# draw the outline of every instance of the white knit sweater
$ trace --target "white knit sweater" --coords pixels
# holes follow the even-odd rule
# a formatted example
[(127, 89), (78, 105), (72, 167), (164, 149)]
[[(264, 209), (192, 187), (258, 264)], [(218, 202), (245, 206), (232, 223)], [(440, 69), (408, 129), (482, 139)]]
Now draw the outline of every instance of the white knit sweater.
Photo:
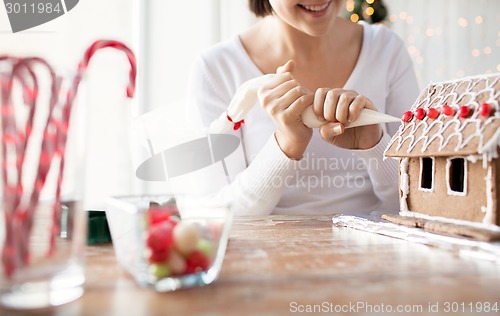
[[(396, 162), (391, 159), (383, 160), (383, 152), (398, 124), (384, 126), (384, 135), (376, 146), (368, 150), (346, 150), (335, 147), (323, 141), (316, 129), (302, 160), (294, 161), (285, 156), (277, 144), (274, 135), (275, 125), (258, 104), (249, 113), (242, 128), (234, 133), (240, 138), (242, 145), (236, 152), (225, 160), (231, 179), (231, 184), (217, 184), (213, 177), (205, 177), (202, 181), (206, 181), (213, 194), (222, 200), (230, 201), (240, 215), (285, 214), (327, 214), (338, 213), (349, 214), (374, 210), (398, 211), (398, 187)], [(418, 86), (411, 61), (401, 40), (385, 26), (362, 23), (364, 30), (362, 49), (357, 64), (343, 88), (357, 91), (372, 100), (380, 112), (399, 116), (412, 105), (418, 94)], [(188, 91), (188, 112), (191, 118), (196, 114), (196, 122), (206, 127), (225, 110), (238, 87), (247, 80), (263, 74), (252, 61), (242, 46), (238, 36), (218, 44), (202, 53), (193, 65)]]

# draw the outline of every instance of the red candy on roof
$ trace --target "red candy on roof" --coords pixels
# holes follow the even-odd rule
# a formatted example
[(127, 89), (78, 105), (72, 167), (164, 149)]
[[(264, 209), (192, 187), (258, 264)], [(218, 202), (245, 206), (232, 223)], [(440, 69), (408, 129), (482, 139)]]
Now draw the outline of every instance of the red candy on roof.
[(413, 116), (413, 113), (411, 111), (407, 111), (403, 114), (402, 119), (403, 122), (408, 122), (412, 120)]
[(454, 114), (454, 109), (447, 105), (445, 105), (442, 107), (442, 111), (444, 115), (449, 116), (455, 115)]
[[(441, 113), (446, 116), (450, 117), (454, 115), (455, 111), (452, 107), (448, 105), (443, 105), (440, 112), (438, 108), (431, 107), (426, 110), (423, 108), (417, 108), (414, 112), (410, 111), (407, 111), (403, 114), (402, 119), (403, 122), (410, 122), (414, 117), (419, 120), (423, 120), (426, 116), (430, 119), (434, 119), (438, 118)], [(488, 117), (492, 114), (493, 110), (492, 106), (487, 103), (482, 103), (477, 109), (480, 116), (484, 117)], [(463, 105), (458, 108), (457, 113), (460, 118), (466, 118), (470, 117), (473, 113), (474, 109), (467, 105)]]
[(469, 107), (467, 106), (461, 106), (459, 109), (458, 113), (459, 117), (463, 118), (467, 118), (469, 115), (471, 111)]
[(426, 114), (426, 113), (425, 109), (421, 108), (418, 108), (415, 112), (415, 117), (419, 120), (423, 120), (425, 118)]
[(435, 108), (429, 108), (427, 112), (427, 117), (429, 117), (431, 119), (435, 119), (439, 116), (440, 112)]
[(490, 115), (492, 110), (491, 106), (487, 103), (482, 103), (479, 108), (479, 112), (480, 116), (487, 117)]
[[(476, 155), (488, 160), (498, 159), (498, 152), (497, 148), (500, 144), (499, 132), (500, 128), (500, 74), (483, 75), (456, 80), (429, 84), (412, 106), (409, 113), (405, 113), (404, 120), (397, 132), (393, 137), (385, 153), (386, 157), (408, 158), (412, 157), (463, 156)], [(415, 118), (419, 108), (425, 109), (426, 117), (421, 120)]]

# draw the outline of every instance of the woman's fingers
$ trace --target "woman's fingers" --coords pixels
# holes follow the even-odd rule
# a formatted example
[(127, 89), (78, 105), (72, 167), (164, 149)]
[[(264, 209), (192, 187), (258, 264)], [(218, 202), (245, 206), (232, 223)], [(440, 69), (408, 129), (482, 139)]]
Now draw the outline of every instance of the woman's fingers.
[(331, 122), (337, 122), (341, 123), (346, 127), (351, 123), (358, 119), (363, 108), (367, 108), (376, 110), (376, 108), (370, 100), (354, 91), (350, 90), (321, 88), (316, 91), (313, 106), (314, 111), (316, 115), (324, 120)]
[(337, 122), (338, 120), (336, 114), (340, 99), (344, 90), (340, 89), (333, 89), (321, 88), (316, 91), (315, 96), (313, 107), (315, 113), (318, 117), (322, 117), (324, 121)]
[(272, 89), (277, 87), (283, 83), (292, 80), (296, 80), (291, 72), (283, 72), (285, 73), (278, 74), (262, 85), (259, 89), (260, 90), (265, 90)]
[(278, 88), (280, 88), (284, 91), (286, 91), (285, 95), (284, 93), (280, 99), (281, 103), (286, 104), (287, 104), (286, 108), (287, 108), (296, 100), (306, 93), (306, 92), (300, 85), (292, 83), (286, 82), (288, 83), (285, 83)]
[(313, 107), (313, 111), (318, 119), (318, 120), (323, 122), (326, 121), (324, 117), (323, 112), (326, 96), (327, 92), (331, 89), (325, 88), (319, 88), (321, 89), (317, 89), (314, 95)]
[(278, 67), (276, 73), (277, 74), (282, 74), (286, 72), (292, 72), (294, 71), (295, 63), (293, 60), (289, 60), (283, 65)]
[(266, 83), (261, 86), (257, 91), (257, 95), (263, 106), (266, 106), (271, 103), (275, 100), (283, 96), (288, 90), (283, 90), (282, 84), (286, 83), (285, 87), (289, 87), (287, 88), (290, 89), (297, 85), (293, 76), (289, 71), (285, 73), (277, 76), (271, 79)]
[(366, 106), (367, 99), (363, 96), (358, 94), (352, 102), (350, 107), (349, 108), (348, 120), (350, 124), (351, 123), (354, 122), (359, 118), (361, 110)]
[(339, 89), (331, 89), (331, 90), (327, 92), (324, 106), (323, 113), (325, 120), (332, 122), (337, 122), (339, 121), (336, 116), (337, 108), (339, 105), (339, 103), (343, 90)]
[(310, 93), (306, 93), (297, 98), (288, 108), (287, 111), (290, 114), (294, 117), (297, 117), (297, 113), (299, 115), (298, 117), (300, 118), (302, 114), (305, 110), (307, 107), (311, 106), (314, 100), (314, 94)]
[(285, 110), (297, 99), (305, 93), (303, 88), (293, 79), (282, 83), (276, 87), (272, 89), (268, 90), (263, 89), (260, 92), (259, 98), (261, 102), (263, 107), (272, 115), (275, 113)]
[(322, 138), (324, 140), (329, 143), (334, 144), (335, 144), (336, 137), (344, 133), (345, 129), (344, 125), (340, 123), (329, 122), (319, 127), (319, 131)]
[(351, 91), (346, 91), (342, 93), (341, 93), (338, 99), (337, 108), (336, 106), (335, 112), (335, 116), (336, 120), (346, 126), (349, 124), (349, 116), (351, 107), (353, 102), (357, 96), (357, 94)]

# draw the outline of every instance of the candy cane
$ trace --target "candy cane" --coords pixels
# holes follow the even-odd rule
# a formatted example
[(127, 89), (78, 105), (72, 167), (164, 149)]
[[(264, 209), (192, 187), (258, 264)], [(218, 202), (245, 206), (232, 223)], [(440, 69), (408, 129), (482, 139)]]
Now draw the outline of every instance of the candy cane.
[[(21, 244), (19, 251), (23, 256), (26, 265), (29, 261), (29, 238), (32, 229), (34, 217), (34, 213), (38, 205), (40, 193), (45, 185), (47, 177), (51, 164), (57, 153), (56, 151), (57, 147), (55, 136), (56, 125), (54, 121), (53, 114), (59, 99), (59, 91), (61, 82), (56, 75), (54, 69), (43, 59), (34, 57), (24, 59), (23, 62), (26, 68), (31, 67), (36, 64), (40, 64), (46, 68), (49, 74), (51, 82), (51, 93), (49, 103), (49, 109), (46, 121), (45, 121), (41, 146), (41, 154), (39, 158), (38, 167), (32, 192), (29, 199), (27, 207), (19, 210), (19, 213), (27, 213), (23, 222), (23, 229), (25, 240)], [(59, 202), (56, 198), (53, 202), (55, 208), (59, 206)], [(38, 94), (38, 90), (32, 91), (36, 97)]]
[[(10, 76), (6, 77), (2, 82), (2, 98), (1, 102), (2, 110), (2, 132), (3, 136), (2, 143), (3, 176), (4, 190), (3, 194), (4, 198), (2, 208), (4, 206), (6, 234), (4, 246), (2, 250), (2, 260), (7, 275), (12, 274), (17, 266), (24, 263), (25, 251), (15, 251), (22, 248), (25, 233), (22, 227), (23, 221), (17, 210), (23, 194), (23, 188), (21, 183), (24, 160), (24, 154), (28, 139), (31, 132), (31, 127), (33, 115), (33, 107), (29, 110), (25, 131), (18, 129), (15, 117), (15, 108), (11, 100), (11, 95), (14, 85), (14, 78), (18, 79), (23, 88), (23, 95), (26, 101), (27, 91), (29, 88), (28, 84), (22, 75), (17, 74), (17, 70), (22, 60), (8, 56), (1, 56), (0, 61), (8, 61), (11, 65)], [(13, 169), (7, 161), (10, 152), (10, 158), (15, 157), (15, 164), (14, 168), (17, 173), (17, 180), (12, 183), (8, 181), (8, 173)], [(34, 87), (37, 85), (36, 80), (32, 71), (28, 71), (32, 78)], [(33, 105), (29, 100), (26, 103)]]
[[(116, 49), (125, 53), (130, 64), (129, 81), (127, 88), (127, 97), (132, 98), (135, 94), (137, 70), (136, 58), (132, 50), (122, 43), (112, 40), (98, 40), (91, 45), (85, 52), (83, 58), (79, 63), (77, 73), (74, 78), (72, 85), (66, 96), (66, 101), (62, 110), (62, 118), (58, 130), (58, 152), (60, 156), (57, 181), (56, 194), (56, 201), (60, 203), (60, 199), (63, 177), (63, 173), (65, 162), (65, 155), (67, 135), (69, 129), (71, 112), (74, 101), (77, 95), (79, 86), (92, 58), (97, 51), (108, 47)], [(53, 227), (51, 231), (49, 254), (55, 249), (55, 241), (56, 233), (59, 229), (59, 221), (58, 221), (60, 209), (59, 205), (54, 205), (53, 214)]]
[[(257, 92), (260, 87), (274, 77), (274, 74), (267, 74), (247, 81), (238, 88), (229, 105), (227, 111), (218, 118), (212, 122), (209, 128), (209, 133), (222, 133), (226, 132), (232, 128), (236, 130), (240, 127), (248, 113), (256, 103), (257, 99)], [(365, 108), (362, 110), (358, 119), (347, 126), (346, 128), (350, 128), (367, 125), (394, 122), (399, 122), (400, 118), (394, 117), (390, 115)], [(308, 107), (301, 115), (303, 123), (310, 128), (316, 128), (326, 123), (318, 119), (313, 110), (312, 107)]]
[(111, 40), (98, 40), (91, 45), (86, 51), (83, 58), (78, 67), (79, 73), (83, 74), (87, 69), (90, 62), (96, 51), (103, 49), (108, 47), (116, 49), (125, 53), (128, 59), (130, 64), (129, 81), (127, 88), (127, 95), (130, 99), (134, 96), (136, 85), (137, 69), (136, 62), (136, 58), (132, 50), (124, 44), (117, 41)]
[[(15, 234), (13, 243), (16, 247), (17, 263), (16, 267), (25, 265), (29, 260), (29, 239), (32, 223), (29, 213), (33, 210), (28, 206), (24, 208), (20, 207), (21, 200), (24, 193), (24, 189), (22, 183), (26, 149), (33, 129), (33, 122), (38, 92), (38, 81), (34, 72), (26, 62), (26, 59), (19, 59), (12, 69), (11, 77), (9, 81), (7, 93), (7, 100), (10, 100), (14, 77), (18, 79), (23, 89), (23, 95), (25, 103), (29, 106), (29, 111), (24, 130), (16, 128), (18, 131), (16, 145), (16, 166), (17, 174), (16, 189), (13, 203), (9, 208), (15, 212), (14, 227), (9, 231)], [(30, 78), (33, 85), (31, 88), (23, 76), (23, 68)], [(34, 189), (31, 194), (35, 194)], [(13, 110), (14, 105), (11, 104)]]
[[(21, 168), (23, 161), (22, 154), (24, 151), (26, 140), (23, 136), (22, 131), (18, 131), (16, 124), (15, 113), (15, 108), (11, 101), (11, 93), (14, 86), (15, 68), (18, 65), (19, 59), (11, 56), (1, 56), (0, 61), (5, 62), (9, 62), (10, 70), (10, 75), (5, 75), (0, 81), (2, 93), (2, 98), (0, 102), (2, 110), (2, 171), (3, 175), (2, 179), (3, 183), (3, 204), (5, 220), (5, 240), (2, 251), (2, 261), (6, 275), (11, 275), (22, 260), (20, 260), (19, 252), (16, 251), (19, 237), (25, 233), (16, 228), (20, 223), (16, 209), (22, 195), (22, 186), (19, 180), (21, 177)], [(8, 175), (14, 168), (17, 173), (17, 181), (9, 181)], [(13, 169), (7, 160), (9, 156), (15, 159), (15, 164)], [(21, 78), (20, 81), (25, 91), (27, 83)]]
[[(15, 122), (12, 109), (7, 98), (10, 88), (8, 84), (10, 78), (5, 77), (0, 79), (1, 98), (0, 102), (2, 114), (1, 121), (2, 119), (2, 139), (1, 143), (2, 149), (2, 171), (3, 193), (3, 202), (5, 226), (5, 238), (2, 250), (2, 262), (5, 275), (10, 277), (13, 273), (17, 264), (16, 247), (15, 243), (14, 224), (14, 213), (11, 207), (15, 202), (16, 191), (8, 182), (8, 166), (7, 157), (9, 149), (15, 141), (15, 134), (12, 134), (10, 125)], [(6, 56), (1, 56), (0, 60), (9, 62), (11, 64), (17, 62), (17, 59)]]
[[(39, 58), (26, 58), (20, 59), (7, 56), (1, 56), (0, 60), (7, 60), (14, 64), (8, 81), (2, 80), (2, 114), (2, 122), (7, 125), (2, 127), (4, 137), (2, 141), (2, 158), (4, 162), (3, 169), (4, 197), (8, 200), (4, 201), (6, 234), (6, 239), (2, 252), (2, 258), (5, 274), (10, 277), (17, 268), (27, 265), (30, 259), (29, 246), (29, 241), (33, 223), (34, 213), (39, 200), (39, 195), (44, 185), (50, 166), (51, 155), (47, 148), (48, 137), (45, 137), (53, 109), (57, 101), (57, 92), (55, 86), (55, 73), (47, 62)], [(28, 142), (31, 137), (38, 93), (38, 80), (32, 68), (35, 63), (41, 64), (47, 68), (51, 76), (52, 82), (52, 92), (44, 135), (41, 147), (41, 155), (34, 183), (27, 205), (20, 205), (24, 191), (22, 181), (26, 150)], [(11, 100), (11, 96), (15, 78), (22, 84), (24, 101), (30, 107), (24, 130), (17, 127), (14, 114), (15, 107)], [(16, 157), (17, 180), (14, 185), (8, 182), (7, 173), (7, 146)], [(24, 76), (26, 72), (32, 81), (32, 88)]]
[[(0, 56), (0, 61), (8, 61), (10, 65), (10, 77), (0, 80), (0, 88), (1, 92), (0, 106), (2, 114), (2, 167), (3, 175), (2, 180), (4, 184), (3, 202), (5, 221), (5, 238), (2, 253), (2, 261), (5, 275), (10, 278), (17, 268), (27, 265), (30, 259), (29, 242), (35, 212), (39, 199), (39, 195), (44, 185), (53, 158), (60, 156), (57, 178), (56, 191), (53, 208), (53, 226), (50, 233), (50, 245), (48, 255), (53, 254), (55, 247), (55, 237), (59, 229), (59, 221), (60, 199), (67, 135), (73, 103), (78, 91), (79, 84), (89, 64), (90, 60), (97, 50), (107, 47), (115, 48), (126, 53), (131, 66), (127, 91), (127, 97), (133, 97), (135, 90), (135, 85), (137, 72), (135, 56), (131, 50), (123, 44), (115, 41), (96, 41), (85, 53), (63, 104), (61, 119), (57, 120), (53, 115), (53, 111), (59, 99), (60, 82), (49, 64), (42, 59), (36, 58), (29, 58), (21, 59), (9, 56)], [(24, 191), (21, 180), (27, 144), (32, 132), (32, 128), (38, 93), (38, 82), (32, 67), (34, 63), (40, 63), (48, 69), (52, 80), (52, 92), (49, 104), (49, 110), (41, 144), (41, 153), (33, 189), (26, 205), (20, 205)], [(16, 128), (15, 109), (11, 96), (14, 85), (14, 80), (18, 80), (22, 84), (24, 101), (30, 108), (24, 130)], [(14, 184), (9, 182), (8, 165), (7, 159), (10, 152), (10, 157), (15, 157), (15, 163), (17, 171), (17, 180)], [(32, 86), (29, 85), (29, 80), (24, 79), (24, 74), (30, 75)]]

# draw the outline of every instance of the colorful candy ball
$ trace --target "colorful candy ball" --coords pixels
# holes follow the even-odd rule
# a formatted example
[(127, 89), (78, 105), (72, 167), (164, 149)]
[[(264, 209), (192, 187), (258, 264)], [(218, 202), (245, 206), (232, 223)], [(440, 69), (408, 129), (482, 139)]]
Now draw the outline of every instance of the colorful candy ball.
[(426, 113), (425, 109), (421, 108), (418, 108), (415, 112), (415, 117), (419, 120), (423, 120), (425, 118), (426, 114)]
[(173, 231), (174, 241), (175, 248), (182, 254), (186, 256), (193, 251), (196, 247), (200, 238), (200, 233), (197, 227), (192, 224), (181, 221), (175, 226)]
[(198, 250), (203, 253), (206, 257), (211, 257), (213, 252), (213, 247), (214, 249), (213, 243), (206, 239), (203, 239), (203, 238), (199, 240), (196, 247), (196, 250)]
[(439, 111), (435, 108), (429, 108), (427, 112), (427, 117), (431, 119), (436, 119), (439, 115)]
[(484, 117), (486, 117), (490, 116), (492, 109), (492, 107), (487, 103), (482, 103), (479, 108), (479, 114)]
[(454, 111), (453, 108), (448, 105), (444, 105), (442, 108), (442, 113), (447, 116), (449, 117), (453, 115), (454, 115)]
[(210, 264), (210, 259), (204, 255), (201, 251), (197, 250), (195, 250), (187, 257), (186, 264), (186, 268), (185, 272), (186, 274), (199, 272), (207, 270)]
[(152, 226), (149, 230), (147, 236), (146, 243), (149, 248), (154, 252), (165, 252), (168, 248), (172, 246), (173, 242), (173, 234), (174, 224), (169, 221), (165, 221)]
[(167, 263), (173, 275), (178, 275), (183, 274), (186, 270), (186, 261), (182, 255), (178, 252), (176, 250), (172, 249), (170, 255), (170, 257)]
[(411, 111), (407, 111), (403, 114), (402, 119), (403, 122), (408, 122), (412, 120), (413, 116), (413, 113)]
[(169, 268), (168, 265), (164, 264), (151, 264), (148, 269), (150, 274), (157, 278), (162, 278), (170, 276), (171, 273)]
[(471, 111), (471, 110), (467, 105), (466, 107), (465, 105), (460, 107), (458, 113), (459, 117), (463, 118), (467, 118), (469, 115)]
[(158, 279), (175, 275), (182, 275), (204, 271), (208, 270), (216, 248), (211, 238), (220, 238), (220, 232), (214, 230), (214, 226), (207, 222), (205, 226), (184, 221), (177, 217), (178, 211), (176, 207), (170, 205), (166, 207), (158, 205), (152, 205), (148, 212), (146, 219), (147, 225), (147, 230), (145, 234), (145, 242), (146, 246), (145, 257), (148, 262), (148, 270), (150, 275)]

